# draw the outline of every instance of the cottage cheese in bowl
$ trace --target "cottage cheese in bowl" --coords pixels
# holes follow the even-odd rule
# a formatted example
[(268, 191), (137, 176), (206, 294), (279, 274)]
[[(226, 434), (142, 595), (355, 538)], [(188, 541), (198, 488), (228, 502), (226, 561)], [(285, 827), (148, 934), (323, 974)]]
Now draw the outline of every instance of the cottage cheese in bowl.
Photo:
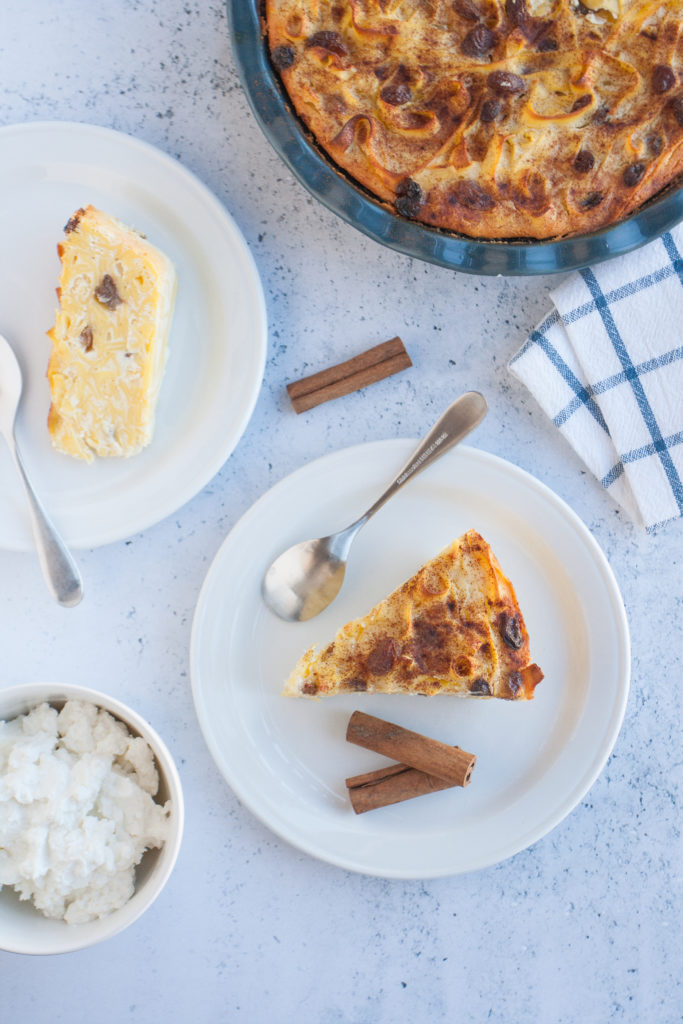
[(156, 899), (170, 876), (180, 847), (184, 816), (182, 789), (175, 765), (163, 741), (146, 721), (122, 703), (90, 688), (71, 685), (37, 683), (0, 689), (0, 949), (24, 953), (56, 953), (79, 949), (115, 935), (136, 920)]
[(12, 885), (22, 899), (29, 899), (45, 915), (79, 925), (103, 916), (123, 906), (134, 893), (135, 868), (148, 848), (160, 847), (167, 837), (170, 802), (162, 806), (153, 800), (160, 784), (151, 749), (142, 737), (132, 737), (125, 725), (103, 709), (83, 701), (68, 701), (60, 711), (46, 703), (8, 722), (0, 722), (0, 885)]

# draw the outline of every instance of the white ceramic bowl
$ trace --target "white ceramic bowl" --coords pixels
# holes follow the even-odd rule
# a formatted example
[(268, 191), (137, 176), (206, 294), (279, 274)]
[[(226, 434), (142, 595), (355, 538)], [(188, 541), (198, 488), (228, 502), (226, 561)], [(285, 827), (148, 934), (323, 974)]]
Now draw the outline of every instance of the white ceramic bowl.
[(176, 860), (182, 837), (184, 817), (183, 795), (177, 770), (169, 752), (161, 739), (148, 723), (129, 707), (103, 693), (87, 687), (54, 683), (29, 683), (0, 690), (0, 719), (6, 721), (25, 713), (43, 701), (58, 704), (70, 699), (89, 701), (106, 710), (126, 725), (132, 734), (142, 736), (154, 752), (160, 783), (155, 799), (162, 804), (170, 798), (172, 805), (169, 837), (161, 848), (147, 851), (136, 870), (136, 885), (133, 897), (120, 909), (103, 918), (84, 924), (72, 924), (46, 918), (28, 901), (20, 901), (12, 887), (4, 886), (0, 892), (0, 949), (24, 954), (52, 954), (74, 951), (95, 944), (120, 932), (134, 922), (156, 899), (168, 879)]

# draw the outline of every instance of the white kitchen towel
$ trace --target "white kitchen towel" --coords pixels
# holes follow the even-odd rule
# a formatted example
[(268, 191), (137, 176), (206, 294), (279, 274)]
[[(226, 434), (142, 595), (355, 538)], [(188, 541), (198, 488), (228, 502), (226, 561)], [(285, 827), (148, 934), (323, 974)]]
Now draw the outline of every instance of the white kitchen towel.
[(525, 385), (609, 493), (635, 521), (650, 531), (683, 514), (683, 225), (631, 254), (571, 274), (550, 294), (554, 307), (510, 362), (510, 369)]

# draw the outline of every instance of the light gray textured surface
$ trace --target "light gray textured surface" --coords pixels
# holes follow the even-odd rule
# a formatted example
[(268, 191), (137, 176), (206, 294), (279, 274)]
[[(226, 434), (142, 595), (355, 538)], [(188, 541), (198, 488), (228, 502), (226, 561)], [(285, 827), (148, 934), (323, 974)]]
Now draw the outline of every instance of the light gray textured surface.
[[(1, 123), (60, 118), (101, 124), (133, 134), (176, 156), (222, 199), (249, 242), (264, 282), (270, 325), (265, 382), (252, 420), (236, 451), (212, 483), (187, 506), (142, 535), (80, 556), (89, 596), (79, 609), (64, 611), (50, 604), (34, 557), (0, 552), (0, 609), (3, 685), (47, 677), (89, 683), (133, 704), (164, 736), (180, 766), (187, 802), (186, 837), (175, 872), (158, 902), (134, 927), (105, 945), (68, 956), (39, 959), (1, 954), (2, 1020), (30, 1022), (217, 1021), (388, 1024), (403, 1020), (574, 1024), (613, 1021), (670, 1024), (681, 1019), (681, 849), (677, 778), (680, 760), (681, 590), (681, 522), (648, 538), (618, 512), (505, 367), (546, 308), (550, 279), (496, 280), (458, 275), (379, 248), (316, 204), (280, 163), (250, 115), (233, 63), (222, 4), (187, 0), (115, 0), (103, 6), (83, 0), (5, 0), (0, 15)], [(188, 647), (193, 611), (202, 580), (226, 532), (263, 491), (303, 462), (337, 448), (378, 437), (418, 436), (455, 394), (471, 387), (486, 393), (492, 411), (472, 442), (533, 472), (575, 508), (605, 550), (622, 588), (632, 632), (634, 677), (623, 729), (605, 771), (575, 811), (547, 837), (506, 863), (472, 875), (423, 883), (386, 881), (347, 874), (286, 846), (240, 806), (213, 765), (194, 717), (188, 674)], [(416, 364), (410, 372), (297, 418), (284, 393), (284, 384), (399, 333)]]

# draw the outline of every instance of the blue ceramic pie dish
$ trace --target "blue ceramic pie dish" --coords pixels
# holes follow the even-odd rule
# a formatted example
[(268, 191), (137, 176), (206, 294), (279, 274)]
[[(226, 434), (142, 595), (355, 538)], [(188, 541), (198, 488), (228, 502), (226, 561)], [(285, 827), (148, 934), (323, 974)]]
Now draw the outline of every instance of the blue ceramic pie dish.
[(564, 272), (597, 263), (633, 250), (655, 239), (683, 219), (683, 185), (669, 189), (630, 217), (616, 225), (590, 234), (552, 241), (482, 241), (436, 229), (402, 217), (357, 184), (331, 161), (317, 145), (296, 114), (270, 62), (261, 17), (262, 0), (227, 0), (228, 20), (238, 72), (252, 110), (266, 137), (295, 176), (314, 197), (344, 220), (374, 240), (404, 254), (462, 272), (481, 275), (523, 276)]

